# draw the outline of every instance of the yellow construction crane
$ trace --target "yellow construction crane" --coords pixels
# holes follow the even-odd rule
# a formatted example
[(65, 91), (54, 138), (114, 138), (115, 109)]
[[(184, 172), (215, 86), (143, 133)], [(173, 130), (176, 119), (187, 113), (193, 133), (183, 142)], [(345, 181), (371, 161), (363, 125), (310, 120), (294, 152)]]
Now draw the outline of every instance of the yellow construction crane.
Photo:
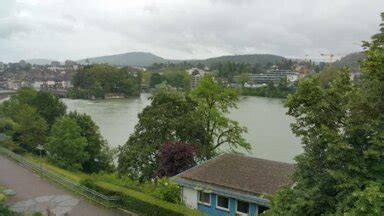
[(321, 53), (321, 56), (328, 56), (329, 58), (329, 63), (332, 64), (333, 57), (335, 56), (335, 55), (331, 53), (327, 54)]

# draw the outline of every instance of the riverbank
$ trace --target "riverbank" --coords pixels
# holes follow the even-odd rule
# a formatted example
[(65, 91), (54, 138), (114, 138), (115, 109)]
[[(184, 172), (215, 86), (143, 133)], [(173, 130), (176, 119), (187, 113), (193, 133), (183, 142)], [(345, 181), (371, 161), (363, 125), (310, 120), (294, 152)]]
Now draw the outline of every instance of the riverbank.
[(262, 86), (260, 87), (255, 88), (243, 87), (241, 90), (241, 94), (244, 96), (256, 96), (270, 98), (278, 98), (282, 99), (286, 98), (289, 94), (293, 94), (295, 92), (295, 88), (293, 87), (288, 87), (280, 88), (272, 86)]

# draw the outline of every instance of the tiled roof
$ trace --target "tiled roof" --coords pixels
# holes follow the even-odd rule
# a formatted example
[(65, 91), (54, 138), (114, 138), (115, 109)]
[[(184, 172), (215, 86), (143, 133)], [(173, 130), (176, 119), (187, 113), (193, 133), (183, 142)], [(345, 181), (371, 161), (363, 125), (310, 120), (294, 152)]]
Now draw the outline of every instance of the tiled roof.
[(200, 165), (181, 173), (176, 177), (222, 187), (244, 192), (250, 194), (258, 195), (263, 194), (273, 194), (282, 186), (293, 184), (288, 177), (292, 174), (294, 166), (291, 164), (280, 162), (262, 159), (235, 154), (223, 154)]

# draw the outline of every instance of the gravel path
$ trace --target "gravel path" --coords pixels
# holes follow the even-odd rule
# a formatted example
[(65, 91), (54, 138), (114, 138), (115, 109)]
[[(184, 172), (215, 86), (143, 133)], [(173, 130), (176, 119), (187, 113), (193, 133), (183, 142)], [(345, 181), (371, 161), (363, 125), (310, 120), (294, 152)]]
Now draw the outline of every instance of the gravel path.
[(41, 180), (39, 176), (17, 164), (4, 156), (0, 155), (0, 184), (15, 191), (16, 195), (9, 198), (8, 203), (14, 211), (22, 211), (26, 210), (33, 211), (40, 211), (45, 213), (48, 208), (56, 215), (81, 216), (109, 216), (128, 215), (117, 209), (108, 209), (85, 200), (82, 197), (63, 189), (56, 185), (45, 180)]

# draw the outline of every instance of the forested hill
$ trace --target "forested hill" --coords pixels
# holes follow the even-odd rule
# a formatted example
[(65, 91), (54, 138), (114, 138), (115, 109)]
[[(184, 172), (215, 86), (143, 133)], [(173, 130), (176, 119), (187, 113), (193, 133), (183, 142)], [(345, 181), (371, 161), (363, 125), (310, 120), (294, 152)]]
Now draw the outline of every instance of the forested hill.
[(281, 56), (269, 54), (249, 54), (247, 55), (240, 55), (222, 56), (220, 57), (210, 58), (203, 60), (196, 60), (196, 62), (201, 63), (205, 65), (211, 65), (212, 63), (225, 62), (245, 63), (246, 64), (257, 64), (264, 65), (268, 63), (275, 63), (280, 62), (285, 58)]
[(107, 63), (112, 65), (127, 66), (140, 66), (144, 67), (149, 66), (155, 63), (165, 63), (169, 62), (174, 63), (186, 62), (195, 63), (201, 63), (205, 65), (209, 66), (213, 63), (224, 62), (230, 62), (252, 64), (257, 64), (264, 65), (268, 63), (276, 63), (281, 61), (286, 58), (280, 56), (268, 54), (259, 54), (239, 55), (223, 56), (205, 59), (195, 60), (174, 60), (166, 59), (151, 53), (141, 52), (132, 52), (128, 53), (107, 56), (103, 56), (85, 59), (77, 61), (82, 64), (87, 64), (88, 59), (89, 64), (96, 63)]
[(347, 55), (343, 57), (339, 60), (337, 60), (334, 64), (337, 66), (342, 67), (346, 66), (352, 69), (353, 70), (359, 70), (359, 61), (364, 59), (364, 53), (362, 52), (356, 52)]
[(144, 67), (149, 66), (155, 63), (165, 63), (168, 61), (167, 60), (161, 57), (155, 55), (151, 53), (143, 52), (128, 52), (130, 53), (119, 54), (115, 55), (103, 56), (85, 59), (79, 60), (78, 62), (82, 64), (87, 64), (89, 60), (89, 64), (98, 63), (107, 63), (112, 65), (125, 66), (140, 66)]

